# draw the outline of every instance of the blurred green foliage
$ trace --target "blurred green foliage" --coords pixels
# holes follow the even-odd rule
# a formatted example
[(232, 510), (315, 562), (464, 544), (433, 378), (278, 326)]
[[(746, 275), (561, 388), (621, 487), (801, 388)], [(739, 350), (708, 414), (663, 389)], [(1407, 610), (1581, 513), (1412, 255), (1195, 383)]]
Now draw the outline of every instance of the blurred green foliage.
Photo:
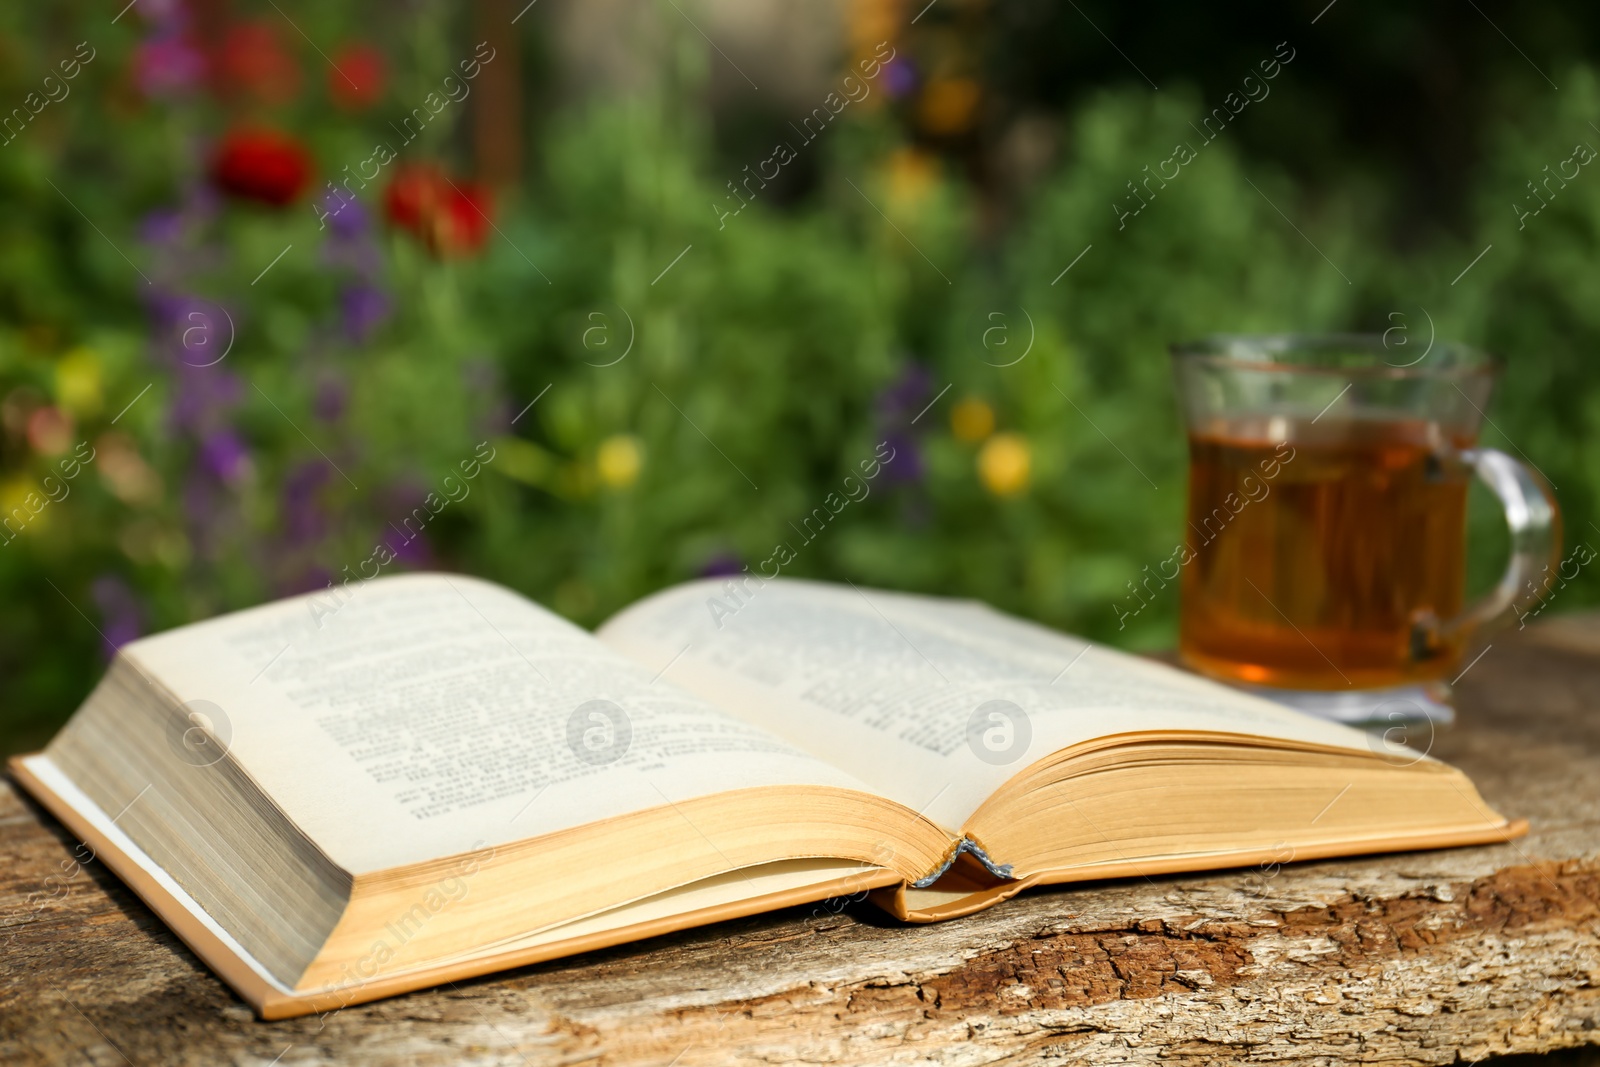
[[(803, 151), (818, 180), (806, 195), (717, 218), (735, 176), (701, 102), (710, 59), (687, 30), (654, 71), (652, 90), (627, 100), (563, 105), (540, 119), (525, 187), (504, 192), (480, 254), (442, 260), (380, 219), (385, 173), (361, 193), (366, 227), (341, 239), (317, 224), (314, 191), (282, 210), (220, 197), (206, 181), (210, 148), (228, 126), (265, 117), (307, 144), (320, 182), (362, 158), (471, 46), (448, 9), (425, 5), (383, 32), (392, 72), (384, 102), (356, 114), (331, 107), (311, 52), (294, 99), (254, 110), (203, 91), (143, 92), (134, 74), (153, 25), (75, 5), (0, 14), (0, 110), (20, 105), (82, 40), (97, 50), (70, 86), (0, 150), (0, 509), (8, 514), (58, 470), (61, 451), (88, 441), (97, 457), (0, 550), (1, 746), (40, 745), (98, 677), (109, 642), (338, 580), (419, 523), (425, 531), (387, 570), (429, 565), (470, 571), (511, 585), (588, 625), (660, 586), (796, 547), (788, 573), (971, 597), (1127, 647), (1172, 643), (1177, 590), (1120, 631), (1112, 606), (1144, 566), (1167, 557), (1182, 525), (1185, 452), (1165, 354), (1168, 343), (1205, 333), (1405, 328), (1420, 347), (1429, 330), (1499, 352), (1508, 366), (1484, 441), (1530, 457), (1560, 489), (1572, 541), (1593, 537), (1600, 450), (1600, 176), (1587, 167), (1522, 226), (1510, 204), (1581, 141), (1600, 145), (1600, 83), (1587, 67), (1559, 71), (1562, 92), (1484, 118), (1491, 148), (1469, 178), (1467, 235), (1392, 241), (1390, 189), (1369, 176), (1311, 188), (1225, 131), (1133, 218), (1113, 206), (1218, 102), (1196, 87), (1131, 83), (1077, 98), (1056, 123), (1057, 157), (998, 232), (983, 223), (982, 196), (951, 163), (917, 149), (894, 108), (859, 107)], [(896, 453), (869, 491), (810, 543), (796, 530), (884, 440)], [(447, 109), (398, 162), (462, 158), (464, 108)], [(367, 30), (355, 16), (320, 10), (299, 24), (316, 41), (355, 40)], [(1480, 508), (1474, 582), (1499, 569), (1493, 511)], [(1587, 571), (1553, 603), (1563, 611), (1600, 600), (1600, 581)], [(346, 300), (365, 284), (387, 309), (362, 330)], [(952, 432), (960, 402), (993, 414), (993, 431)], [(1282, 125), (1302, 102), (1287, 92), (1254, 106)], [(448, 475), (469, 491), (433, 512)], [(230, 350), (210, 367), (186, 338)], [(461, 482), (462, 462), (493, 454), (474, 478)]]

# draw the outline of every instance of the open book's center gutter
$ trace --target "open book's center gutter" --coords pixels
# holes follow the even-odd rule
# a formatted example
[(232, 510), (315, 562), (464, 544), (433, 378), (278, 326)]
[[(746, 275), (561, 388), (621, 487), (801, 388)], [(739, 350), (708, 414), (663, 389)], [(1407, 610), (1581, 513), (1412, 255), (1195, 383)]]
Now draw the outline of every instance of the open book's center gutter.
[(932, 872), (922, 878), (910, 883), (910, 888), (921, 889), (928, 888), (944, 875), (959, 858), (963, 854), (971, 855), (992, 874), (999, 878), (1007, 880), (1015, 880), (1012, 864), (998, 864), (989, 857), (983, 848), (969, 838), (963, 837), (959, 845), (941, 865)]

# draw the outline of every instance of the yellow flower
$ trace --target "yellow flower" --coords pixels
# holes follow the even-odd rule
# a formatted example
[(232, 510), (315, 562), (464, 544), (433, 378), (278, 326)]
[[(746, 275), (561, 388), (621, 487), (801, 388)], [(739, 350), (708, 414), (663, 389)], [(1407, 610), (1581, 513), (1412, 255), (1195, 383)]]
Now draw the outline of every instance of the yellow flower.
[(891, 210), (900, 213), (912, 211), (919, 207), (932, 191), (938, 177), (937, 164), (932, 157), (913, 148), (901, 148), (894, 151), (889, 158), (886, 165)]
[(102, 391), (103, 384), (100, 360), (96, 353), (85, 347), (77, 347), (61, 358), (55, 369), (57, 399), (64, 408), (78, 416), (92, 416), (100, 410), (103, 398)]
[(918, 108), (918, 116), (924, 129), (933, 135), (946, 136), (964, 133), (974, 124), (981, 95), (981, 89), (977, 82), (969, 78), (949, 78), (931, 81), (922, 93)]
[(857, 0), (850, 7), (848, 17), (848, 35), (855, 49), (864, 53), (869, 53), (882, 43), (893, 39), (902, 25), (903, 15), (900, 9), (903, 5), (892, 0)]
[(606, 438), (600, 444), (597, 455), (597, 469), (602, 482), (613, 488), (626, 488), (636, 481), (642, 465), (643, 456), (640, 444), (636, 437), (626, 434), (617, 434)]
[(993, 410), (988, 403), (978, 397), (967, 397), (953, 407), (950, 418), (952, 430), (957, 439), (969, 443), (976, 443), (988, 437), (994, 430), (995, 418)]
[(978, 472), (985, 487), (996, 496), (1007, 497), (1022, 493), (1028, 487), (1031, 462), (1031, 450), (1024, 437), (1013, 433), (1001, 433), (990, 437), (980, 450), (977, 459)]
[(24, 532), (35, 532), (47, 524), (45, 513), (49, 502), (36, 485), (20, 477), (0, 486), (0, 546)]

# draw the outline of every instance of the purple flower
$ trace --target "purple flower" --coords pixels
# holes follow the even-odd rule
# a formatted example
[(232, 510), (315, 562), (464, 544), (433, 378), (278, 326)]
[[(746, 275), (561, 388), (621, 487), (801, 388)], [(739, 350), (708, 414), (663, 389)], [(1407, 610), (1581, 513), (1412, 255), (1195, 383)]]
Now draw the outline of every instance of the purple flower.
[(398, 538), (394, 541), (389, 542), (395, 554), (396, 561), (404, 565), (426, 569), (430, 569), (436, 566), (436, 557), (424, 532), (418, 532), (406, 538)]
[(150, 38), (136, 46), (132, 61), (132, 76), (135, 84), (147, 98), (169, 98), (182, 95), (194, 89), (204, 80), (206, 69), (205, 57), (181, 35), (174, 34)]
[(908, 362), (898, 377), (877, 394), (876, 403), (879, 414), (888, 423), (897, 424), (903, 421), (907, 423), (918, 415), (926, 403), (932, 388), (932, 374), (920, 364)]
[(933, 396), (933, 382), (930, 372), (920, 364), (908, 363), (897, 378), (876, 395), (877, 434), (894, 448), (894, 459), (883, 467), (887, 484), (908, 484), (920, 481), (925, 473), (925, 466), (917, 437), (919, 429), (912, 424), (925, 412)]
[(242, 384), (238, 378), (218, 367), (200, 368), (180, 368), (177, 393), (169, 410), (169, 423), (176, 429), (202, 435), (223, 425), (228, 411), (237, 406), (242, 395)]
[(185, 8), (184, 0), (145, 0), (139, 6), (139, 12), (146, 21), (161, 26), (170, 28), (183, 25), (187, 20), (187, 12)]
[(360, 199), (346, 192), (330, 192), (324, 199), (324, 210), (328, 213), (327, 222), (334, 237), (345, 240), (353, 240), (366, 235), (370, 230), (370, 215)]
[(898, 57), (884, 65), (882, 72), (883, 82), (886, 92), (893, 98), (904, 97), (913, 91), (917, 82), (916, 72), (908, 58)]
[[(212, 275), (229, 264), (229, 251), (225, 246), (204, 240), (204, 235), (223, 209), (222, 195), (205, 181), (195, 180), (186, 184), (178, 204), (150, 211), (140, 222), (140, 238), (155, 251), (148, 263), (157, 285), (169, 295), (180, 293), (190, 279)], [(197, 155), (205, 150), (197, 144), (192, 151)]]
[(373, 286), (363, 283), (356, 283), (345, 288), (341, 293), (341, 311), (345, 333), (355, 343), (364, 343), (376, 328), (386, 320), (390, 313), (390, 303), (386, 295)]
[(340, 378), (328, 376), (319, 381), (313, 401), (313, 410), (317, 417), (328, 422), (336, 421), (344, 412), (348, 399), (348, 388)]
[(309, 460), (296, 465), (285, 478), (282, 491), (283, 515), (286, 541), (293, 545), (306, 545), (321, 539), (327, 527), (327, 515), (318, 498), (320, 489), (330, 476), (327, 466), (321, 460)]
[(723, 551), (712, 555), (699, 570), (700, 577), (720, 577), (738, 575), (743, 571), (744, 565), (737, 556), (730, 552)]
[[(146, 304), (151, 316), (154, 339), (164, 344), (174, 363), (182, 367), (200, 370), (214, 367), (225, 358), (233, 343), (238, 323), (227, 309), (215, 302), (193, 295), (157, 290), (147, 296)], [(219, 370), (214, 373), (220, 377), (225, 373)]]
[(383, 257), (373, 236), (370, 212), (358, 198), (340, 189), (326, 193), (318, 213), (328, 230), (328, 236), (322, 247), (322, 259), (328, 266), (344, 268), (370, 283), (380, 274)]
[(885, 482), (889, 484), (908, 484), (920, 481), (925, 473), (925, 463), (917, 440), (908, 432), (895, 431), (888, 433), (885, 440), (893, 450), (892, 459), (883, 465), (882, 472)]
[(101, 632), (105, 643), (102, 650), (108, 658), (122, 646), (140, 636), (143, 631), (142, 610), (136, 594), (123, 578), (111, 574), (103, 574), (91, 583), (91, 594), (102, 620)]
[(177, 330), (181, 332), (180, 327), (189, 311), (198, 307), (200, 303), (194, 298), (184, 294), (156, 289), (148, 293), (146, 304), (152, 319), (152, 324), (157, 335), (165, 337)]
[(148, 244), (157, 245), (165, 245), (176, 244), (183, 235), (186, 220), (183, 211), (167, 208), (150, 211), (140, 222), (138, 227), (141, 240)]
[(200, 460), (203, 467), (221, 482), (232, 483), (246, 471), (249, 461), (249, 453), (243, 441), (230, 429), (225, 428), (208, 433), (200, 444)]

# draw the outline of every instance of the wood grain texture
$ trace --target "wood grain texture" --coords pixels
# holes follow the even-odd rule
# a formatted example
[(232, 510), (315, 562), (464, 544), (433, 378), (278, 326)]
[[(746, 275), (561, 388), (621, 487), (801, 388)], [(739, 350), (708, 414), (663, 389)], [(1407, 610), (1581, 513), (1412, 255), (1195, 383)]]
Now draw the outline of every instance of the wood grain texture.
[(74, 841), (30, 801), (0, 784), (0, 1063), (137, 1064), (667, 1064), (869, 1063), (874, 1064), (1174, 1063), (1437, 1064), (1600, 1043), (1600, 615), (1499, 637), (1460, 683), (1461, 724), (1434, 737), (1433, 753), (1466, 769), (1495, 809), (1533, 821), (1529, 838), (1499, 846), (1075, 886), (1033, 892), (979, 915), (937, 926), (899, 927), (864, 904), (838, 902), (728, 923), (334, 1013), (261, 1024), (97, 863), (72, 867)]

